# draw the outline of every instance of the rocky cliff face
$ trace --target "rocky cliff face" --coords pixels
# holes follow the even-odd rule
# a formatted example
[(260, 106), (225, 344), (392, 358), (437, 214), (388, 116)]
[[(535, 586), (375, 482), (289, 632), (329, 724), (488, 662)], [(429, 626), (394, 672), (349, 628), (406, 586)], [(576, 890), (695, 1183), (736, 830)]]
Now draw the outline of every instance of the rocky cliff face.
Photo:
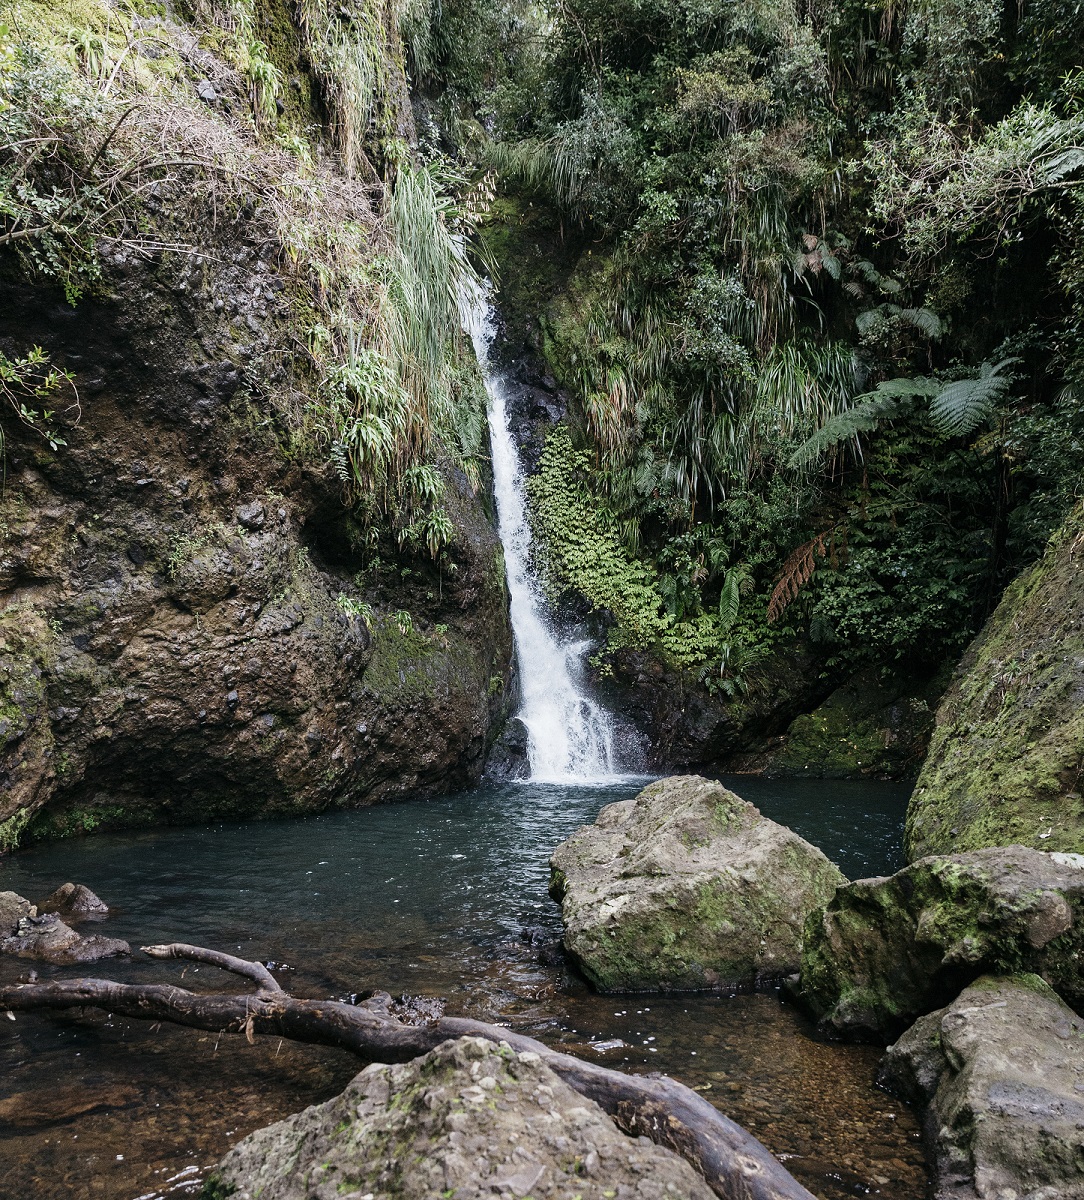
[(934, 853), (1018, 844), (1045, 850), (1084, 851), (1084, 806), (1079, 779), (1084, 768), (1084, 568), (1081, 563), (1084, 513), (1078, 506), (1051, 544), (1044, 558), (1015, 581), (963, 659), (937, 715), (934, 736), (911, 801), (907, 823), (907, 851), (912, 859)]
[[(71, 309), (50, 293), (8, 285), (0, 311), (0, 345), (40, 344), (75, 371), (84, 410), (66, 448), (48, 457), (10, 440), (0, 563), (3, 839), (10, 849), (21, 830), (71, 832), (97, 825), (302, 811), (451, 789), (471, 782), (481, 769), (491, 722), (500, 709), (510, 654), (499, 546), (480, 500), (454, 472), (447, 481), (455, 512), (454, 574), (417, 562), (404, 580), (365, 589), (377, 613), (366, 623), (340, 597), (354, 597), (360, 561), (343, 536), (345, 513), (336, 476), (290, 461), (254, 409), (245, 382), (247, 364), (265, 370), (272, 337), (252, 334), (226, 358), (214, 301), (275, 293), (277, 278), (252, 247), (238, 246), (228, 279), (213, 279), (196, 295), (179, 294), (164, 270), (117, 270), (112, 295)], [(411, 613), (410, 628), (399, 626), (392, 612)]]
[[(484, 486), (469, 483), (457, 457), (435, 449), (428, 484), (441, 483), (441, 550), (393, 537), (392, 515), (363, 528), (357, 483), (349, 497), (312, 416), (335, 364), (319, 368), (312, 347), (336, 335), (320, 306), (330, 296), (363, 332), (377, 305), (358, 266), (352, 278), (314, 269), (303, 246), (353, 230), (355, 251), (381, 251), (369, 188), (353, 184), (320, 143), (315, 167), (270, 149), (252, 122), (245, 79), (196, 44), (192, 31), (163, 21), (156, 23), (145, 71), (175, 52), (167, 102), (145, 100), (142, 132), (169, 119), (203, 142), (188, 151), (231, 164), (190, 179), (161, 171), (138, 198), (139, 252), (104, 237), (93, 249), (100, 278), (73, 307), (56, 283), (4, 248), (0, 265), (0, 351), (11, 361), (37, 345), (72, 376), (81, 406), (59, 414), (67, 444), (53, 452), (4, 406), (6, 476), (0, 511), (0, 852), (32, 837), (115, 825), (299, 812), (447, 791), (478, 778), (494, 722), (503, 718), (511, 655), (501, 557)], [(148, 42), (135, 42), (116, 89), (152, 86), (125, 72)]]

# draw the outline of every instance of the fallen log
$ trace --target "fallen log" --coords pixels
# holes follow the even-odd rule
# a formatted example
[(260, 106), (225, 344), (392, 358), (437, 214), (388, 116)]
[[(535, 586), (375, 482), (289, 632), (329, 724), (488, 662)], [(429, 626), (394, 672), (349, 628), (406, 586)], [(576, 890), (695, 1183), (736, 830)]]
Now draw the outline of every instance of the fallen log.
[(366, 1062), (404, 1062), (426, 1053), (448, 1039), (471, 1035), (509, 1044), (516, 1052), (533, 1051), (573, 1089), (600, 1105), (623, 1131), (634, 1136), (643, 1135), (685, 1157), (722, 1200), (813, 1200), (813, 1196), (792, 1177), (764, 1145), (692, 1090), (665, 1076), (630, 1075), (560, 1053), (531, 1038), (505, 1028), (466, 1018), (443, 1017), (425, 1025), (409, 1025), (375, 1009), (336, 1001), (300, 999), (286, 993), (263, 964), (180, 943), (142, 948), (152, 958), (191, 960), (211, 964), (256, 982), (254, 994), (195, 993), (171, 984), (125, 984), (99, 979), (76, 979), (0, 987), (0, 1007), (15, 1012), (93, 1007), (140, 1020), (166, 1022), (212, 1031), (244, 1033), (251, 1043), (257, 1033), (347, 1049)]

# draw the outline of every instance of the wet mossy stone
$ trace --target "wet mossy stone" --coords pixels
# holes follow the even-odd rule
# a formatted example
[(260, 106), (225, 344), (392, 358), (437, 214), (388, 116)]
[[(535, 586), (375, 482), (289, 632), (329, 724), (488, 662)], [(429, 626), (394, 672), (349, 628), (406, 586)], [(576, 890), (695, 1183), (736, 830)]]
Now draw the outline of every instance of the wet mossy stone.
[(878, 1082), (927, 1110), (925, 1127), (938, 1197), (1026, 1197), (1030, 1200), (1084, 1200), (1084, 1022), (1038, 976), (1028, 974), (1005, 977), (984, 976), (962, 992), (951, 1004), (921, 1018), (887, 1050)]
[(373, 1064), (360, 1073), (340, 1096), (252, 1134), (231, 1149), (203, 1190), (204, 1200), (335, 1200), (370, 1196), (377, 1200), (496, 1200), (500, 1197), (531, 1197), (535, 1200), (609, 1200), (616, 1195), (634, 1200), (714, 1200), (714, 1194), (683, 1158), (645, 1138), (625, 1137), (597, 1104), (572, 1090), (532, 1052), (521, 1053), (479, 1038), (467, 1037), (446, 1041), (429, 1053), (402, 1065)]
[(756, 808), (715, 781), (689, 775), (655, 782), (633, 799), (606, 806), (592, 826), (583, 826), (554, 852), (551, 861), (551, 894), (562, 903), (565, 948), (599, 991), (697, 990), (741, 985), (784, 976), (797, 968), (806, 915), (826, 904), (846, 879), (822, 852), (789, 829), (763, 817)]
[(1044, 850), (1084, 852), (1084, 795), (1080, 782), (1084, 768), (1084, 559), (1079, 552), (1084, 534), (1084, 507), (1078, 507), (1053, 539), (1043, 559), (1011, 584), (995, 611), (968, 650), (937, 713), (932, 741), (909, 805), (906, 832), (908, 858), (1017, 843)]
[(1084, 856), (1011, 847), (927, 857), (892, 876), (861, 880), (839, 889), (827, 908), (810, 916), (805, 932), (799, 994), (827, 1034), (858, 1040), (889, 1041), (922, 1015), (950, 1002), (962, 989), (984, 973), (1032, 972), (1040, 975), (1072, 1005), (1084, 1003)]

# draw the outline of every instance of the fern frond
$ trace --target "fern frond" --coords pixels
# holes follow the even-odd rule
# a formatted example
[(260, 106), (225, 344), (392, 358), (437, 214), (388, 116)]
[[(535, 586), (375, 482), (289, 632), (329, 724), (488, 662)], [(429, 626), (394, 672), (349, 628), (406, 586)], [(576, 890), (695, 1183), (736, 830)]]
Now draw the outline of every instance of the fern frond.
[(853, 407), (831, 419), (797, 448), (789, 460), (788, 465), (792, 470), (805, 466), (839, 443), (876, 428), (882, 421), (891, 419), (898, 415), (901, 405), (891, 394), (868, 393)]
[(969, 434), (990, 418), (998, 401), (1003, 398), (1011, 382), (1011, 377), (1003, 373), (1006, 367), (1020, 360), (1008, 358), (994, 364), (983, 362), (978, 377), (956, 381), (945, 386), (932, 401), (930, 412), (934, 423), (944, 432), (952, 436), (963, 436)]

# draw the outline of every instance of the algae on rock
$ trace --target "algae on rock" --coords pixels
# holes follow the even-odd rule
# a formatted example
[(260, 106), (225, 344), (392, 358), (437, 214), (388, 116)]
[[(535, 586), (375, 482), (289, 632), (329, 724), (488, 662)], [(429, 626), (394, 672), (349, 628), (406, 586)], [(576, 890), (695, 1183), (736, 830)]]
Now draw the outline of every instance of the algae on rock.
[(690, 776), (666, 779), (648, 786), (635, 798), (606, 806), (592, 826), (583, 826), (552, 854), (551, 894), (562, 903), (566, 949), (599, 991), (685, 990), (732, 986), (786, 975), (797, 967), (806, 915), (827, 902), (845, 877), (821, 852), (788, 829), (763, 817), (756, 808), (717, 782)]
[(1078, 506), (1052, 541), (1043, 559), (1014, 581), (965, 656), (939, 710), (932, 742), (909, 806), (906, 831), (907, 852), (911, 859), (934, 853), (1018, 844), (1045, 850), (1084, 851), (1084, 794), (1080, 783), (1084, 767), (1084, 565), (1080, 558), (1084, 533), (1084, 506)]

